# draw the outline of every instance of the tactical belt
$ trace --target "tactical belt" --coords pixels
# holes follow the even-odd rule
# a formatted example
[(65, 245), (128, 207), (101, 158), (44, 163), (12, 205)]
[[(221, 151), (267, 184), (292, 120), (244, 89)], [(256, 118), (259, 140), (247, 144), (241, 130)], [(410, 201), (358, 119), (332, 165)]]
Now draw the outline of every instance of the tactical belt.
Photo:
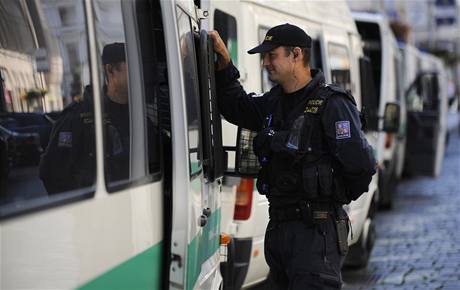
[(330, 215), (335, 213), (335, 207), (333, 203), (316, 203), (301, 201), (296, 207), (278, 208), (274, 208), (270, 207), (269, 212), (270, 219), (277, 222), (282, 222), (298, 220), (304, 221), (308, 225), (316, 224), (321, 223), (326, 221)]

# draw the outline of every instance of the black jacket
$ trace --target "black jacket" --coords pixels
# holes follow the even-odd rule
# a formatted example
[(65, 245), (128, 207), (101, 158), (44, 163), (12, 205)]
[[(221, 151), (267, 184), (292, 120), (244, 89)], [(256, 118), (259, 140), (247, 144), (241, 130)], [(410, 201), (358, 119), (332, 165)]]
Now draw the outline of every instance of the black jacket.
[[(91, 87), (87, 85), (82, 101), (73, 103), (66, 107), (54, 125), (51, 134), (49, 143), (46, 150), (41, 159), (39, 170), (40, 177), (48, 193), (52, 194), (90, 186), (94, 184), (96, 175), (96, 160), (94, 120)], [(104, 132), (106, 136), (105, 149), (106, 177), (108, 181), (117, 181), (129, 179), (129, 140), (130, 136), (129, 129), (129, 106), (113, 103), (108, 97), (104, 95)]]
[[(239, 72), (232, 64), (216, 73), (216, 83), (219, 109), (226, 120), (236, 125), (255, 131), (263, 130), (265, 120), (270, 114), (278, 116), (272, 123), (272, 127), (277, 131), (290, 130), (293, 122), (306, 108), (307, 101), (319, 95), (327, 96), (327, 102), (321, 115), (321, 123), (325, 140), (324, 148), (338, 167), (345, 182), (352, 190), (364, 192), (363, 188), (367, 189), (371, 177), (375, 172), (375, 160), (373, 156), (373, 149), (369, 145), (361, 128), (361, 123), (358, 110), (352, 97), (332, 86), (325, 85), (324, 75), (319, 71), (312, 70), (312, 80), (307, 86), (292, 94), (285, 94), (280, 86), (276, 86), (263, 95), (247, 94), (238, 81)], [(340, 131), (341, 125), (345, 125), (345, 131)]]

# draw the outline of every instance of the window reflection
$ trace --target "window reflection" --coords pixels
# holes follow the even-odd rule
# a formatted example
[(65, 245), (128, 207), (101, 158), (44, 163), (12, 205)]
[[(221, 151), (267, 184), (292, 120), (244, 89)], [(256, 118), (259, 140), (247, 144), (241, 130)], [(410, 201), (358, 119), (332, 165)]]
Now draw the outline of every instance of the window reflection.
[[(49, 143), (53, 138), (52, 127), (63, 114), (64, 108), (70, 108), (80, 101), (84, 85), (89, 85), (89, 65), (88, 61), (86, 31), (83, 6), (81, 1), (62, 2), (53, 0), (38, 0), (34, 1), (2, 1), (0, 12), (0, 41), (2, 45), (0, 52), (1, 93), (0, 98), (0, 206), (19, 204), (34, 200), (49, 199), (47, 184), (60, 184), (64, 178), (73, 178), (63, 174), (59, 175), (55, 172), (64, 172), (65, 166), (61, 158), (52, 158), (44, 165), (43, 176), (38, 175), (41, 156), (45, 153)], [(70, 135), (57, 138), (56, 147), (60, 144), (72, 145)], [(86, 184), (74, 188), (93, 185), (94, 180), (93, 175)], [(65, 13), (66, 27), (62, 27), (61, 18)]]

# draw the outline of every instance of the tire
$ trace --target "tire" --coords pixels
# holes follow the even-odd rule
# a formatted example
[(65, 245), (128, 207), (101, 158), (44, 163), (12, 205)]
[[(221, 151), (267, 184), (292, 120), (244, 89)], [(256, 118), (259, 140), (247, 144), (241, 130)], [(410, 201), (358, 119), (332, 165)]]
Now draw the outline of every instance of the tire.
[[(375, 228), (372, 219), (368, 218), (366, 221), (367, 225), (363, 230), (357, 242), (350, 247), (349, 252), (346, 258), (344, 266), (357, 269), (365, 268), (368, 264), (372, 249), (374, 245), (376, 234)], [(367, 226), (367, 233), (365, 230)]]
[(394, 198), (397, 186), (397, 180), (396, 175), (395, 168), (391, 168), (391, 171), (387, 177), (379, 179), (379, 188), (380, 192), (379, 199), (379, 209), (387, 210), (391, 210), (393, 208), (394, 204)]

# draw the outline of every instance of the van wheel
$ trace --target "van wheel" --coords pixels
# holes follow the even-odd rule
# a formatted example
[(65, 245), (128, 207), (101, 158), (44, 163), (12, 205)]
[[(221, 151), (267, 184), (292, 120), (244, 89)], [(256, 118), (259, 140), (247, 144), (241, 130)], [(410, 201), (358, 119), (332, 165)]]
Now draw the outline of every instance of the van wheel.
[(379, 181), (380, 194), (379, 197), (379, 209), (387, 210), (391, 210), (393, 208), (394, 204), (394, 198), (397, 187), (397, 179), (396, 174), (394, 170), (389, 174), (391, 175), (386, 178), (386, 180)]
[(376, 237), (376, 233), (374, 225), (371, 219), (367, 218), (362, 232), (357, 242), (350, 247), (349, 252), (346, 258), (345, 262), (345, 266), (358, 269), (363, 268), (367, 266)]

